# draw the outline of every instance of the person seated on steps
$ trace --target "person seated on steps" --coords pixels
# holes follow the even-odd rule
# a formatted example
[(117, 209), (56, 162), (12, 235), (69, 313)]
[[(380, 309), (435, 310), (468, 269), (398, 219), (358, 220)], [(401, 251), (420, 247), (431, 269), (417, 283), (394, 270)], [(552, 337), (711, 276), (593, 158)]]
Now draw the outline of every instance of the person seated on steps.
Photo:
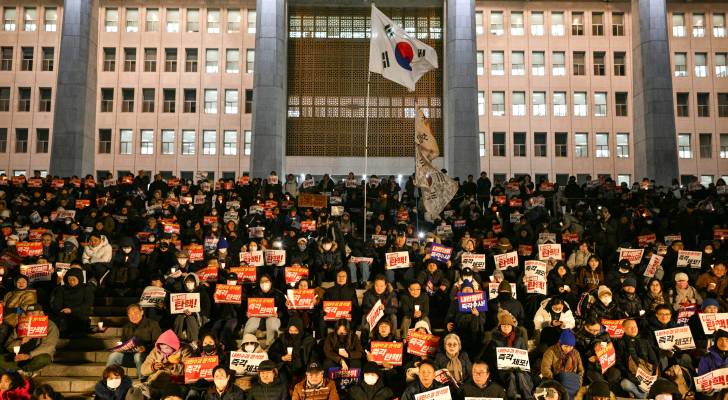
[[(28, 372), (31, 376), (52, 362), (59, 338), (59, 332), (58, 328), (53, 321), (47, 320), (48, 325), (47, 334), (42, 337), (33, 338), (29, 337), (20, 337), (18, 333), (21, 324), (20, 322), (7, 342), (5, 347), (10, 353), (0, 358), (0, 369), (11, 371), (15, 371), (22, 370)], [(45, 316), (39, 304), (34, 304), (26, 307), (23, 316), (40, 317)]]
[(89, 318), (92, 311), (94, 299), (93, 289), (89, 284), (83, 283), (83, 271), (78, 268), (71, 268), (64, 275), (64, 285), (56, 287), (53, 292), (51, 298), (51, 306), (50, 315), (54, 322), (58, 325), (62, 337), (72, 337), (85, 336), (89, 330)]
[(160, 327), (158, 323), (150, 318), (144, 316), (143, 310), (139, 304), (132, 304), (127, 307), (128, 322), (123, 326), (120, 341), (125, 342), (133, 338), (137, 339), (137, 343), (136, 351), (131, 353), (123, 352), (111, 352), (107, 361), (106, 366), (118, 365), (125, 366), (129, 366), (132, 361), (137, 370), (137, 375), (140, 380), (144, 380), (145, 377), (141, 374), (141, 366), (161, 333)]

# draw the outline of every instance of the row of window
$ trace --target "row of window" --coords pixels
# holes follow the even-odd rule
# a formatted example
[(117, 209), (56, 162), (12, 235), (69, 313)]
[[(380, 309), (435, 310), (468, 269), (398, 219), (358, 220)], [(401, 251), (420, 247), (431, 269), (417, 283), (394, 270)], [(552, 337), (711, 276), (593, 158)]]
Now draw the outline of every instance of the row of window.
[[(38, 30), (38, 8), (34, 7), (22, 7), (22, 18), (21, 23), (22, 31), (29, 32), (33, 32)], [(8, 6), (2, 8), (2, 30), (8, 32), (13, 32), (17, 30), (18, 16), (18, 11), (16, 7), (12, 6)], [(56, 32), (58, 23), (58, 15), (56, 7), (44, 7), (41, 13), (43, 17), (42, 26), (45, 32)]]
[[(687, 37), (688, 30), (686, 23), (686, 14), (681, 12), (672, 12), (672, 33), (673, 37)], [(692, 13), (691, 17), (692, 27), (692, 37), (698, 38), (702, 38), (706, 36), (706, 13)], [(712, 13), (712, 33), (714, 38), (726, 38), (726, 18), (725, 13)]]
[[(141, 129), (138, 134), (138, 147), (140, 155), (155, 155), (155, 145), (160, 146), (159, 154), (166, 155), (175, 155), (178, 148), (181, 155), (195, 155), (197, 151), (197, 131), (182, 129), (178, 144), (176, 131), (171, 129), (162, 129), (156, 139), (154, 129)], [(223, 130), (222, 135), (222, 155), (229, 156), (238, 155), (239, 139), (237, 130)], [(218, 135), (216, 130), (202, 130), (201, 155), (218, 155)], [(125, 155), (130, 155), (134, 153), (134, 131), (130, 129), (120, 129), (118, 139), (119, 145), (118, 154)], [(98, 154), (112, 154), (112, 129), (99, 129)], [(252, 139), (252, 131), (244, 130), (242, 155), (250, 155)]]
[[(510, 96), (511, 116), (528, 116), (527, 91), (513, 91)], [(531, 116), (540, 117), (547, 117), (547, 91), (532, 91), (531, 96)], [(567, 92), (556, 91), (552, 93), (552, 115), (556, 117), (568, 117)], [(572, 101), (573, 107), (573, 117), (585, 117), (589, 116), (588, 105), (588, 92), (574, 92)], [(493, 116), (506, 116), (506, 91), (491, 91), (491, 112)], [(594, 92), (592, 108), (594, 117), (606, 117), (608, 113), (608, 92)], [(622, 117), (628, 116), (628, 92), (614, 92), (614, 98), (615, 116)], [(482, 116), (486, 115), (486, 92), (478, 91), (478, 115)]]
[[(589, 134), (585, 132), (576, 132), (573, 137), (573, 144), (574, 158), (589, 158)], [(512, 132), (512, 157), (527, 157), (527, 132)], [(533, 132), (533, 157), (549, 157), (547, 132)], [(568, 141), (569, 134), (565, 132), (554, 132), (553, 137), (553, 157), (568, 157)], [(595, 134), (595, 157), (600, 158), (610, 158), (610, 144), (609, 133), (600, 132)], [(506, 132), (492, 132), (492, 157), (507, 157)], [(616, 158), (626, 158), (630, 157), (629, 133), (617, 133), (615, 136)], [(486, 132), (479, 132), (480, 157), (486, 156)]]
[[(587, 13), (579, 11), (572, 11), (568, 13), (571, 36), (584, 36), (586, 32), (585, 28), (587, 24), (586, 17), (590, 16), (591, 36), (605, 36), (605, 27), (611, 25), (612, 36), (625, 36), (625, 23), (624, 12), (612, 12), (608, 14), (601, 12), (595, 12)], [(503, 35), (507, 32), (505, 22), (506, 18), (504, 11), (490, 10), (488, 18), (488, 30), (492, 35), (499, 36)], [(550, 17), (550, 32), (552, 36), (566, 36), (567, 11), (552, 11), (548, 13)], [(545, 27), (547, 13), (543, 11), (528, 11), (531, 36), (544, 36), (546, 31)], [(511, 36), (525, 36), (526, 13), (522, 11), (510, 11), (508, 18)], [(476, 34), (480, 35), (486, 32), (484, 11), (476, 11), (475, 20)], [(608, 22), (606, 15), (612, 16)]]
[[(240, 49), (234, 48), (224, 49), (224, 69), (226, 73), (240, 73)], [(216, 48), (204, 49), (204, 64), (206, 73), (220, 73), (220, 50)], [(117, 54), (117, 49), (112, 47), (106, 47), (102, 49), (103, 55), (102, 68), (103, 72), (116, 72)], [(157, 48), (143, 48), (143, 72), (156, 72), (158, 60)], [(164, 72), (178, 72), (178, 48), (164, 48)], [(198, 72), (199, 51), (195, 48), (186, 48), (184, 56), (184, 72)], [(137, 48), (123, 48), (123, 72), (136, 72)], [(255, 49), (246, 49), (245, 72), (250, 74), (254, 72)]]
[[(709, 92), (698, 92), (695, 96), (697, 100), (697, 117), (710, 117), (711, 113), (711, 97)], [(678, 92), (676, 95), (676, 117), (690, 117), (690, 94), (685, 92)], [(728, 93), (717, 93), (718, 104), (717, 107), (719, 117), (728, 117)]]
[[(22, 154), (23, 153), (28, 153), (29, 149), (29, 129), (25, 128), (16, 128), (15, 132), (14, 153)], [(49, 129), (45, 128), (36, 128), (35, 145), (35, 153), (40, 154), (44, 154), (49, 152), (49, 140), (50, 136)], [(8, 128), (0, 128), (0, 153), (8, 153)]]
[[(693, 153), (692, 134), (688, 133), (678, 133), (678, 158), (689, 159), (694, 157)], [(710, 133), (699, 133), (698, 136), (699, 158), (704, 159), (709, 159), (713, 158), (713, 145), (712, 141), (713, 135)], [(728, 159), (728, 133), (720, 133), (719, 154), (719, 158), (724, 159)]]
[[(370, 16), (360, 15), (303, 15), (291, 14), (289, 18), (288, 34), (290, 38), (305, 38), (324, 39), (328, 38), (345, 39), (361, 39), (370, 38), (371, 34)], [(387, 15), (410, 35), (419, 39), (432, 39), (437, 40), (442, 38), (441, 18), (437, 16), (409, 15), (402, 15), (400, 9), (396, 9)]]
[[(20, 47), (20, 56), (19, 71), (33, 71), (35, 62), (35, 47)], [(14, 63), (14, 48), (10, 46), (0, 47), (0, 71), (12, 71)], [(55, 54), (54, 47), (41, 47), (41, 62), (40, 71), (53, 71), (54, 67), (54, 56)]]
[[(708, 77), (710, 69), (708, 63), (708, 53), (702, 52), (694, 53), (693, 61), (695, 77)], [(675, 77), (688, 77), (688, 53), (682, 52), (677, 52), (673, 54), (674, 74)], [(724, 52), (719, 53), (714, 53), (714, 59), (715, 76), (718, 77), (724, 78), (728, 77), (728, 53)]]
[[(241, 32), (241, 25), (242, 17), (241, 10), (237, 8), (230, 8), (223, 11), (217, 8), (211, 8), (203, 10), (196, 8), (189, 8), (182, 10), (178, 8), (165, 8), (164, 13), (164, 30), (169, 33), (189, 32), (187, 33), (200, 32), (201, 20), (201, 15), (204, 11), (205, 29), (207, 33), (217, 34), (222, 32), (233, 33)], [(140, 14), (143, 13), (144, 32), (159, 32), (162, 22), (161, 17), (162, 11), (158, 8), (124, 8), (123, 21), (121, 18), (120, 9), (107, 7), (104, 11), (104, 32), (119, 32), (121, 25), (125, 32), (140, 32)], [(255, 33), (256, 17), (256, 9), (247, 9), (247, 33)], [(223, 14), (226, 14), (225, 20), (221, 19)], [(181, 19), (184, 14), (184, 21)]]
[[(525, 51), (511, 51), (510, 56), (510, 76), (525, 76), (527, 69)], [(563, 51), (553, 51), (551, 55), (551, 76), (565, 76), (567, 72), (567, 53)], [(531, 75), (536, 76), (546, 76), (546, 51), (532, 51), (530, 59)], [(505, 51), (494, 50), (490, 52), (490, 74), (494, 76), (505, 76)], [(592, 74), (596, 76), (606, 76), (607, 72), (606, 57), (606, 51), (592, 52)], [(574, 76), (587, 76), (586, 52), (572, 52), (572, 72)], [(626, 52), (613, 52), (613, 76), (626, 76)], [(485, 51), (476, 51), (476, 70), (478, 75), (485, 75)]]
[[(31, 112), (32, 97), (31, 95), (32, 89), (31, 87), (17, 87), (17, 106), (16, 110), (19, 112)], [(38, 112), (51, 112), (52, 96), (52, 88), (41, 87), (37, 89), (38, 91)], [(11, 108), (11, 91), (10, 87), (0, 87), (0, 112), (9, 112)]]
[[(239, 114), (239, 91), (235, 89), (224, 89), (223, 109), (225, 114)], [(162, 93), (162, 113), (177, 113), (177, 88), (163, 88)], [(151, 113), (156, 112), (156, 88), (141, 88), (142, 97), (141, 108), (141, 113)], [(204, 114), (218, 114), (218, 89), (203, 89)], [(121, 88), (121, 112), (128, 113), (137, 111), (135, 105), (136, 90), (132, 88)], [(197, 113), (197, 89), (186, 87), (183, 91), (183, 113)], [(114, 88), (100, 88), (100, 112), (105, 113), (114, 112)], [(245, 89), (245, 95), (244, 114), (252, 113), (253, 99), (253, 89)]]

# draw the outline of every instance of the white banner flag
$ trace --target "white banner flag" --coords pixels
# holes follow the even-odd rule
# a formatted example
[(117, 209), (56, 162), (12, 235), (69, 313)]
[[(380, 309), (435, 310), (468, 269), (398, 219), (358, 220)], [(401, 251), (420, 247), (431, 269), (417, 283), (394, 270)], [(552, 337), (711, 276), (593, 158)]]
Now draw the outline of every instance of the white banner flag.
[(435, 220), (457, 192), (458, 188), (458, 184), (444, 173), (432, 165), (432, 161), (439, 155), (439, 149), (430, 128), (429, 122), (425, 120), (423, 112), (418, 109), (415, 124), (415, 148), (416, 158), (415, 185), (421, 188), (422, 192), (422, 199), (425, 209), (425, 219), (431, 222)]

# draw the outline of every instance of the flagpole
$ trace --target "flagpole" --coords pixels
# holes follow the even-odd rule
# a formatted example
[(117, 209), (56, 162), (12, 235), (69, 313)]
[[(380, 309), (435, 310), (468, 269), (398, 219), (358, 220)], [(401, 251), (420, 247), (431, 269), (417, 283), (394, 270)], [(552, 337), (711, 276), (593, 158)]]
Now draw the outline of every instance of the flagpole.
[(365, 134), (364, 161), (364, 172), (365, 180), (364, 185), (363, 208), (363, 242), (366, 243), (367, 214), (367, 189), (368, 185), (367, 181), (369, 177), (368, 176), (368, 115), (370, 99), (370, 84), (371, 70), (369, 70), (367, 77), (367, 90), (365, 108), (365, 129), (364, 136)]

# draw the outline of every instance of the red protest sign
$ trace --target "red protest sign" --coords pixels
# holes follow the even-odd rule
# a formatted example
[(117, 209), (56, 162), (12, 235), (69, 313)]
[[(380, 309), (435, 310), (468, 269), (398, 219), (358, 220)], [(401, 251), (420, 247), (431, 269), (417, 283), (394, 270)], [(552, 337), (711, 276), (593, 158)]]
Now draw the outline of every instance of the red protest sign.
[(607, 343), (602, 342), (595, 345), (595, 352), (600, 364), (602, 373), (603, 374), (610, 368), (615, 365), (616, 361), (616, 353), (612, 342)]
[(277, 312), (275, 306), (275, 298), (249, 298), (248, 303), (247, 314), (248, 318), (255, 317), (267, 318), (270, 317), (277, 317)]
[(196, 244), (190, 244), (188, 248), (189, 254), (189, 261), (191, 262), (202, 261), (204, 258), (204, 249), (202, 245)]
[(562, 243), (565, 244), (579, 243), (579, 235), (576, 233), (562, 233)]
[(286, 295), (288, 302), (287, 304), (289, 309), (314, 309), (316, 295), (314, 289), (288, 289)]
[(257, 268), (254, 266), (241, 266), (239, 267), (234, 267), (229, 269), (229, 272), (233, 272), (233, 273), (237, 274), (237, 278), (239, 282), (248, 283), (252, 283), (256, 282), (257, 276)]
[(418, 332), (413, 329), (408, 332), (406, 341), (407, 343), (407, 353), (419, 356), (425, 356), (432, 357), (438, 352), (440, 338), (437, 336), (419, 332)]
[(23, 315), (18, 319), (17, 332), (18, 337), (40, 338), (48, 335), (48, 316), (39, 316)]
[(218, 217), (216, 216), (203, 216), (203, 225), (208, 226), (206, 225), (211, 225), (216, 222), (218, 222)]
[(90, 206), (91, 205), (90, 200), (86, 199), (75, 200), (75, 208), (80, 210)]
[(316, 221), (310, 220), (306, 220), (308, 221), (301, 221), (300, 226), (301, 232), (315, 232), (316, 230)]
[(28, 180), (28, 187), (31, 188), (38, 188), (42, 187), (43, 181), (42, 183), (42, 179), (38, 178), (32, 178)]
[(142, 254), (150, 254), (154, 251), (155, 247), (155, 244), (153, 243), (143, 243), (142, 245), (141, 243), (140, 252)]
[(403, 347), (403, 343), (399, 342), (394, 342), (372, 341), (371, 344), (371, 361), (380, 364), (386, 363), (399, 366), (402, 365)]
[(179, 234), (180, 232), (180, 225), (176, 223), (167, 223), (169, 224), (164, 224), (164, 233), (173, 234)]
[(50, 281), (55, 268), (50, 264), (34, 264), (32, 265), (21, 265), (20, 270), (21, 275), (25, 275), (28, 279), (30, 283), (41, 281)]
[(641, 235), (637, 237), (639, 247), (644, 247), (648, 245), (649, 244), (654, 244), (656, 241), (656, 236), (653, 232), (652, 234)]
[(185, 384), (188, 384), (196, 382), (201, 379), (209, 381), (213, 381), (213, 370), (218, 364), (218, 355), (212, 356), (195, 357), (187, 358), (184, 362), (184, 376)]
[(43, 234), (48, 230), (44, 228), (38, 228), (36, 229), (30, 229), (28, 235), (28, 239), (31, 241), (36, 241), (41, 239)]
[(518, 249), (518, 255), (522, 257), (527, 257), (531, 255), (533, 251), (533, 246), (531, 245), (519, 244)]
[(20, 257), (37, 257), (43, 255), (43, 246), (41, 242), (16, 242), (16, 251)]
[(610, 320), (602, 319), (600, 324), (604, 325), (605, 329), (608, 333), (611, 338), (621, 338), (624, 334), (624, 330), (622, 326), (624, 319), (616, 320)]
[(713, 229), (713, 236), (714, 240), (721, 240), (728, 239), (728, 229), (720, 229), (717, 228)]
[(285, 267), (285, 283), (288, 285), (295, 286), (301, 279), (305, 279), (309, 276), (309, 272), (308, 268), (292, 266), (293, 267)]
[(218, 278), (218, 268), (214, 266), (210, 266), (199, 270), (196, 273), (201, 281), (206, 282), (216, 282)]
[(214, 296), (214, 302), (220, 304), (241, 304), (242, 300), (242, 286), (236, 285), (217, 284), (215, 289)]
[(352, 313), (352, 301), (323, 301), (323, 309), (325, 313), (324, 320), (327, 321), (336, 321), (340, 319), (352, 320), (351, 312)]

